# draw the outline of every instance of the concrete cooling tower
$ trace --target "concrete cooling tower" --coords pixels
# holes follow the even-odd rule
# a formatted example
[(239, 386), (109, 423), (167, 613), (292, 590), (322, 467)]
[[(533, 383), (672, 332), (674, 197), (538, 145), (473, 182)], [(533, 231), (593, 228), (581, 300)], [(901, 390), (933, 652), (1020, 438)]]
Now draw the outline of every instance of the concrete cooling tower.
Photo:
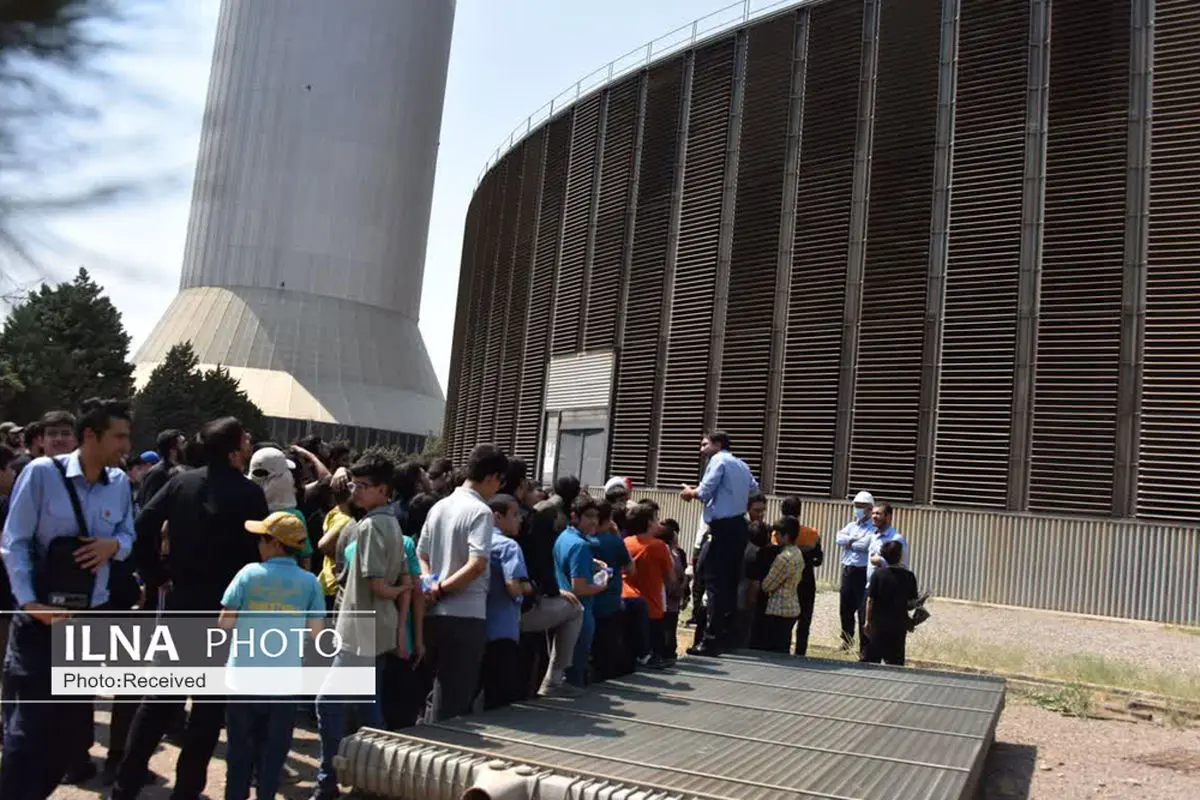
[(358, 442), (383, 441), (412, 447), (442, 426), (443, 395), (418, 328), (423, 268), (455, 5), (454, 0), (224, 0), (218, 25), (179, 293), (135, 357), (141, 382), (174, 344), (191, 341), (203, 365), (224, 365), (271, 419), (275, 436), (312, 432)]

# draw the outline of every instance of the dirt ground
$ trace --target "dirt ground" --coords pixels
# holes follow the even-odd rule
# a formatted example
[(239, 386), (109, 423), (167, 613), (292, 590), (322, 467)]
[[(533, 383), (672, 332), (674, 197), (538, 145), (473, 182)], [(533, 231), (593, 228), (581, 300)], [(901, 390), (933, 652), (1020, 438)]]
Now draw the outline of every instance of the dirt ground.
[[(1162, 800), (1195, 800), (1200, 797), (1200, 730), (1174, 730), (1154, 724), (1091, 720), (1066, 717), (1010, 695), (982, 779), (978, 800), (1077, 800), (1099, 798)], [(298, 727), (288, 765), (291, 777), (287, 778), (280, 794), (289, 800), (306, 800), (311, 796), (317, 763), (318, 747), (315, 732)], [(144, 800), (165, 800), (169, 797), (178, 750), (165, 743), (152, 760), (151, 769), (168, 780), (142, 792)], [(207, 795), (216, 800), (224, 797), (224, 738), (210, 766)], [(53, 797), (57, 800), (93, 800), (104, 796), (101, 787), (93, 784), (81, 787), (60, 787)], [(107, 711), (97, 712), (97, 737), (103, 742), (107, 736)], [(105, 748), (99, 743), (91, 751), (98, 760), (104, 757)]]

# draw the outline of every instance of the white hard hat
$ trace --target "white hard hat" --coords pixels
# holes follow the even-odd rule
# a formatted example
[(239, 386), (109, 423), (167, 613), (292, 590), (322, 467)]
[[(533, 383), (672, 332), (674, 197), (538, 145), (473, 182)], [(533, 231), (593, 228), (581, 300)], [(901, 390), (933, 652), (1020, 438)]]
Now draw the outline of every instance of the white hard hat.
[(866, 491), (860, 491), (854, 496), (853, 503), (856, 505), (874, 505), (874, 499), (871, 493)]

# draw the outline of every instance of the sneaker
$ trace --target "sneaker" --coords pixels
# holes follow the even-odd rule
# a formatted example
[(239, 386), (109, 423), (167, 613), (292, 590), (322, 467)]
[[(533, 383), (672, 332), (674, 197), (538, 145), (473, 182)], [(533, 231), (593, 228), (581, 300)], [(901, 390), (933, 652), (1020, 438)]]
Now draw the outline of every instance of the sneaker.
[(658, 656), (653, 656), (647, 661), (645, 665), (648, 669), (657, 670), (664, 670), (669, 668), (673, 664), (669, 660)]
[(563, 681), (563, 682), (543, 684), (538, 693), (540, 697), (557, 698), (572, 698), (581, 696), (583, 693), (583, 689)]
[(643, 667), (648, 666), (653, 657), (649, 654), (641, 656), (635, 657), (636, 664)]

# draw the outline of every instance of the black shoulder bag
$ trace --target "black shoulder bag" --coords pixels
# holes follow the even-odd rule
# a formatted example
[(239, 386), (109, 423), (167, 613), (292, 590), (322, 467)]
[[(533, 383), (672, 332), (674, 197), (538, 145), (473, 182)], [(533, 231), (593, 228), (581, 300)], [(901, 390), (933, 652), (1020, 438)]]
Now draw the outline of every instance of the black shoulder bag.
[(40, 602), (50, 605), (75, 610), (83, 610), (90, 607), (95, 580), (94, 573), (77, 565), (74, 555), (75, 551), (86, 544), (83, 538), (89, 535), (76, 488), (66, 474), (65, 468), (57, 458), (51, 458), (59, 472), (70, 500), (78, 529), (78, 535), (59, 537), (51, 541), (35, 575), (35, 588)]

